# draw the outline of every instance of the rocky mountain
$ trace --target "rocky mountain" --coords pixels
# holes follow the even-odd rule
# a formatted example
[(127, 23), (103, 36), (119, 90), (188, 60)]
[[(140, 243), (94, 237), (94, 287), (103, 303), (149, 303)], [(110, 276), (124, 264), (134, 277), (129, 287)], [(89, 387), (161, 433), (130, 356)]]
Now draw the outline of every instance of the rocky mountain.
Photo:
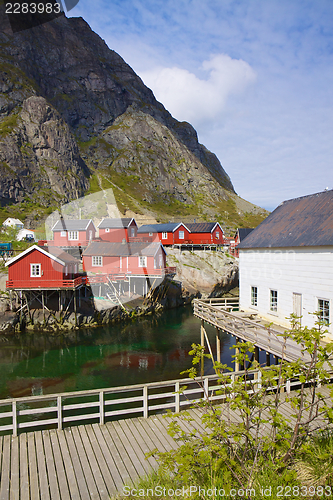
[(4, 5), (0, 5), (0, 199), (5, 214), (22, 212), (31, 218), (37, 218), (61, 204), (101, 189), (112, 188), (122, 214), (130, 210), (136, 214), (152, 213), (159, 220), (182, 216), (208, 218), (214, 217), (225, 224), (245, 217), (246, 225), (258, 223), (266, 212), (237, 197), (231, 181), (216, 156), (199, 143), (196, 132), (190, 123), (176, 121), (119, 55), (110, 49), (82, 18), (68, 18), (64, 15), (48, 23), (14, 34), (4, 12)]

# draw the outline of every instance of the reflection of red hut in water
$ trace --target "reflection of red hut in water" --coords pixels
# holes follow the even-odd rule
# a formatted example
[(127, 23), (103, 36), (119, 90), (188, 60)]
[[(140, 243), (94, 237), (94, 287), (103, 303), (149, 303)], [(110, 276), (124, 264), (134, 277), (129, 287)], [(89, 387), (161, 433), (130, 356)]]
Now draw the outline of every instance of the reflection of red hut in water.
[(112, 367), (119, 366), (128, 368), (132, 368), (145, 370), (154, 368), (162, 362), (162, 354), (149, 352), (150, 353), (143, 352), (139, 352), (124, 351), (109, 355), (105, 358), (104, 362), (107, 367)]

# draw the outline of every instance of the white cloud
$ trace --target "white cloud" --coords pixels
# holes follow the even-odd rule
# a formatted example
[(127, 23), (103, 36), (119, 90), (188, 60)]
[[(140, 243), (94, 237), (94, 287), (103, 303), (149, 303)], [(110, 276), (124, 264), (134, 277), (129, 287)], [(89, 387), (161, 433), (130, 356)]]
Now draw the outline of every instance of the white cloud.
[(152, 89), (156, 97), (171, 113), (176, 118), (182, 121), (186, 120), (195, 125), (210, 120), (214, 120), (219, 117), (225, 106), (227, 100), (230, 95), (242, 93), (246, 87), (256, 79), (256, 74), (249, 64), (242, 60), (233, 59), (225, 54), (218, 54), (203, 62), (202, 69), (207, 78), (201, 79), (194, 74), (185, 69), (176, 67), (169, 68), (163, 67), (157, 67), (151, 70), (143, 72), (140, 75), (147, 86)]

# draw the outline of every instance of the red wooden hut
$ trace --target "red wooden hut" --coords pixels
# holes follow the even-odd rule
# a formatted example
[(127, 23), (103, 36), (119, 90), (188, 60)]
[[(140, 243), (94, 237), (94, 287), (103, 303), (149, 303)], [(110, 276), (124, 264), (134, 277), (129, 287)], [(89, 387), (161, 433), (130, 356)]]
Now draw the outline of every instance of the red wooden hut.
[(151, 237), (153, 241), (160, 241), (164, 246), (171, 245), (178, 243), (183, 243), (190, 238), (190, 232), (187, 227), (182, 223), (167, 223), (163, 224), (159, 224), (145, 225), (141, 226), (138, 230), (138, 236), (143, 237)]
[(218, 222), (212, 222), (206, 223), (187, 223), (186, 226), (190, 232), (189, 243), (194, 244), (212, 244), (223, 245), (224, 241), (224, 233), (222, 228)]
[(53, 244), (60, 247), (77, 246), (88, 246), (91, 241), (96, 238), (96, 227), (91, 219), (75, 219), (71, 220), (62, 218), (52, 227), (53, 235)]
[(129, 243), (130, 238), (135, 238), (137, 235), (137, 225), (134, 218), (104, 218), (98, 226), (99, 232), (99, 238), (104, 241), (113, 242), (121, 242), (124, 240)]
[(11, 289), (54, 289), (75, 288), (82, 284), (82, 276), (79, 275), (79, 267), (80, 261), (61, 249), (56, 247), (42, 247), (34, 245), (8, 261), (4, 264), (8, 267), (8, 280), (6, 283), (6, 288)]

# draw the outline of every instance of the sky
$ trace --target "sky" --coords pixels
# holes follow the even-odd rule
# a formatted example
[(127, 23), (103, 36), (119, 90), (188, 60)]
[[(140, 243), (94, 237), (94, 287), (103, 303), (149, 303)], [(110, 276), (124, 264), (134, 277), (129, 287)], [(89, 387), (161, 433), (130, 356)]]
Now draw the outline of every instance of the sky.
[(197, 131), (199, 141), (216, 154), (232, 181), (236, 192), (243, 198), (271, 211), (284, 200), (333, 188), (333, 0), (81, 0), (67, 15), (71, 17), (82, 16), (96, 33), (129, 64), (177, 120), (190, 122)]

